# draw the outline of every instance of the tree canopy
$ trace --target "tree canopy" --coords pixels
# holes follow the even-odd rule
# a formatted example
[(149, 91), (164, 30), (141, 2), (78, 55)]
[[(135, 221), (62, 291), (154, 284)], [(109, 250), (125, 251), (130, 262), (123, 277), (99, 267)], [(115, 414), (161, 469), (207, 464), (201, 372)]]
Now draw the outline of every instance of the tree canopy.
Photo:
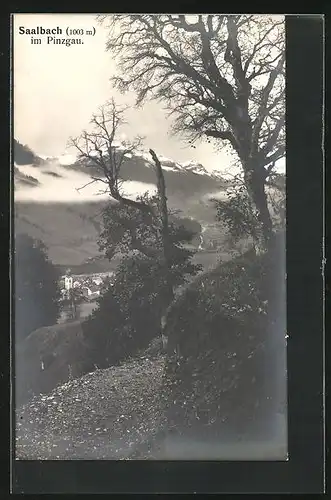
[(243, 169), (246, 185), (257, 209), (265, 240), (269, 240), (272, 230), (272, 223), (268, 209), (264, 188), (266, 180), (274, 168), (276, 162), (285, 155), (285, 111), (284, 107), (285, 91), (285, 49), (284, 20), (278, 17), (253, 15), (157, 15), (140, 14), (134, 15), (113, 14), (99, 16), (100, 22), (105, 23), (108, 29), (107, 49), (111, 51), (118, 65), (118, 71), (112, 79), (115, 86), (123, 92), (130, 90), (137, 92), (137, 105), (142, 104), (147, 97), (157, 99), (165, 103), (166, 107), (175, 118), (173, 130), (187, 136), (192, 140), (204, 137), (216, 139), (218, 145), (229, 145)]

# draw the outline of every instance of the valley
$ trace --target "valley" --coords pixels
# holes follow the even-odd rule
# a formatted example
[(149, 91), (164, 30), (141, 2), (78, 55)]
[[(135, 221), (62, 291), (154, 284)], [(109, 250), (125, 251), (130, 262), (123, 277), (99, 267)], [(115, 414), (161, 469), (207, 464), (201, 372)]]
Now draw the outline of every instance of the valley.
[[(14, 216), (15, 233), (25, 233), (34, 238), (42, 240), (48, 249), (49, 258), (64, 273), (69, 266), (75, 274), (105, 272), (115, 269), (119, 259), (108, 262), (99, 251), (98, 239), (102, 225), (102, 211), (107, 204), (113, 202), (107, 194), (98, 193), (97, 189), (90, 186), (80, 190), (79, 188), (89, 183), (93, 167), (76, 162), (74, 157), (41, 158), (25, 146), (16, 148), (14, 172), (15, 186), (15, 199)], [(224, 231), (215, 221), (215, 209), (209, 198), (213, 195), (224, 192), (228, 184), (226, 180), (212, 173), (208, 173), (202, 165), (191, 162), (182, 165), (161, 156), (166, 184), (169, 209), (174, 212), (174, 216), (183, 220), (184, 225), (194, 226), (197, 233), (194, 245), (197, 249), (201, 244), (199, 233), (203, 235), (203, 247), (208, 249), (209, 241), (215, 240), (215, 233), (221, 244)], [(155, 171), (147, 154), (139, 153), (124, 159), (121, 172), (124, 180), (123, 188), (128, 196), (134, 197), (147, 191), (152, 192), (155, 188)], [(197, 260), (208, 261), (216, 261), (209, 255)]]

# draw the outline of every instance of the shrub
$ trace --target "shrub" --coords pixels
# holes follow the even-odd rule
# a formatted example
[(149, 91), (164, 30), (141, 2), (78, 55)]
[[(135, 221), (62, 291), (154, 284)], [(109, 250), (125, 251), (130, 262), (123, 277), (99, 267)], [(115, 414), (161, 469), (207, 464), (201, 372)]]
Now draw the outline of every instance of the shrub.
[(60, 309), (59, 305), (60, 293), (58, 283), (60, 277), (59, 273), (53, 263), (48, 259), (46, 246), (40, 241), (36, 240), (24, 234), (18, 234), (15, 240), (15, 328), (16, 341), (18, 341), (24, 338), (33, 331), (41, 327), (55, 324), (58, 318)]
[[(239, 183), (226, 190), (227, 196), (225, 200), (214, 200), (217, 213), (216, 220), (223, 223), (227, 231), (227, 242), (229, 247), (232, 248), (243, 239), (246, 240), (253, 240), (253, 243), (257, 243), (262, 235), (262, 229), (257, 210), (255, 208), (250, 195), (245, 185), (241, 183)], [(285, 178), (281, 175), (273, 174), (268, 180), (266, 194), (274, 231), (283, 231), (285, 227), (285, 207), (286, 203), (285, 190)]]
[(279, 359), (284, 349), (285, 324), (284, 295), (285, 272), (280, 250), (284, 245), (284, 241), (278, 238), (280, 246), (269, 254), (256, 256), (252, 251), (201, 276), (173, 303), (168, 312), (165, 332), (168, 337), (168, 354), (164, 381), (166, 397), (166, 410), (169, 426), (182, 431), (192, 426), (202, 432), (207, 431), (217, 432), (227, 427), (236, 432), (246, 431), (252, 425), (261, 426), (275, 409), (275, 405), (284, 394), (276, 396), (275, 387), (276, 374), (280, 367)]
[[(162, 310), (162, 304), (159, 291), (164, 285), (165, 278), (164, 271), (160, 263), (144, 256), (135, 256), (123, 260), (115, 273), (113, 283), (98, 300), (98, 307), (93, 313), (83, 324), (84, 335), (89, 346), (89, 355), (91, 368), (95, 365), (101, 368), (116, 364), (124, 360), (147, 347), (152, 339), (160, 335), (160, 325)], [(176, 277), (174, 273), (174, 283)]]
[[(106, 367), (120, 362), (146, 348), (152, 339), (161, 334), (161, 319), (173, 296), (173, 291), (187, 280), (189, 276), (195, 276), (201, 269), (201, 265), (192, 263), (194, 252), (183, 245), (192, 239), (200, 225), (192, 221), (172, 216), (172, 220), (169, 224), (167, 262), (165, 266), (160, 226), (151, 219), (150, 215), (129, 206), (108, 205), (103, 213), (104, 228), (99, 239), (100, 250), (105, 252), (106, 257), (110, 260), (119, 252), (123, 257), (112, 282), (98, 301), (99, 306), (84, 324), (83, 329), (90, 348), (90, 366)], [(146, 194), (145, 200), (152, 201)]]

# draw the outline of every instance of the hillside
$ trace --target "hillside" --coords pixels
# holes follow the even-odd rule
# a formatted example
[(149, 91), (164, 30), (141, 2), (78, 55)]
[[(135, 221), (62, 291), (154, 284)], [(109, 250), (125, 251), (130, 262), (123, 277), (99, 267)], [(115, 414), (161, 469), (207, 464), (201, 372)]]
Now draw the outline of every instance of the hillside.
[(184, 460), (283, 460), (286, 455), (286, 415), (276, 414), (274, 433), (269, 440), (260, 440), (253, 436), (239, 436), (235, 439), (223, 436), (222, 440), (218, 439), (199, 441), (195, 439), (185, 440), (169, 431), (164, 420), (162, 382), (165, 360), (162, 354), (154, 357), (142, 357), (134, 359), (120, 366), (96, 371), (58, 387), (49, 394), (35, 397), (26, 405), (16, 410), (16, 460), (56, 460), (60, 459), (111, 460), (139, 459)]
[(18, 165), (22, 165), (31, 164), (39, 165), (43, 163), (43, 159), (41, 158), (32, 151), (29, 147), (29, 146), (21, 144), (20, 142), (15, 139), (14, 138), (13, 144), (13, 148), (14, 160)]
[[(48, 248), (48, 253), (51, 260), (60, 267), (62, 273), (69, 266), (74, 274), (82, 274), (96, 272), (103, 272), (114, 269), (117, 264), (116, 260), (110, 262), (100, 254), (97, 243), (101, 221), (100, 213), (106, 202), (86, 202), (81, 204), (55, 203), (42, 204), (30, 202), (20, 202), (15, 204), (15, 232), (20, 233), (26, 233), (34, 238), (42, 240)], [(214, 261), (213, 252), (201, 252), (196, 257), (197, 262)], [(212, 228), (209, 233), (214, 236)]]
[(80, 264), (84, 263), (90, 259), (96, 257), (99, 253), (97, 242), (100, 225), (100, 214), (105, 202), (86, 202), (81, 204), (61, 203), (36, 203), (32, 202), (19, 202), (15, 204), (15, 229), (16, 233), (26, 233), (32, 237), (37, 239), (41, 239), (48, 247), (50, 259), (55, 263), (61, 265), (67, 265)]
[(25, 459), (123, 459), (128, 458), (136, 448), (160, 428), (162, 419), (159, 401), (164, 362), (164, 358), (160, 356), (151, 360), (144, 358), (133, 360), (118, 367), (112, 367), (105, 370), (99, 370), (67, 383), (55, 389), (51, 394), (33, 398), (27, 405), (17, 410), (16, 459)]
[[(169, 385), (169, 360), (160, 351), (160, 347), (150, 348), (120, 365), (88, 373), (80, 378), (63, 382), (69, 378), (68, 365), (75, 361), (82, 362), (77, 343), (81, 337), (79, 322), (64, 326), (43, 328), (31, 334), (20, 353), (24, 360), (34, 354), (36, 373), (39, 360), (43, 360), (50, 376), (43, 386), (40, 382), (45, 373), (38, 371), (39, 390), (43, 392), (16, 410), (16, 458), (20, 460), (92, 459), (157, 459), (276, 460), (284, 460), (286, 456), (286, 423), (284, 373), (284, 337), (279, 324), (273, 330), (268, 349), (261, 349), (260, 335), (265, 338), (265, 322), (256, 334), (257, 323), (254, 318), (263, 316), (263, 308), (257, 315), (247, 311), (260, 304), (251, 301), (251, 268), (258, 277), (265, 276), (259, 259), (247, 254), (227, 265), (218, 267), (196, 279), (174, 303), (168, 314), (165, 332), (169, 334), (169, 328), (181, 336), (179, 340), (181, 355), (176, 361), (176, 371), (180, 384)], [(168, 408), (169, 400), (174, 410), (178, 402), (186, 414), (193, 413), (200, 403), (212, 413), (214, 403), (226, 413), (231, 412), (231, 421), (244, 400), (250, 412), (260, 392), (258, 381), (266, 381), (264, 369), (270, 374), (274, 362), (279, 363), (278, 380), (269, 377), (271, 384), (280, 382), (275, 403), (277, 410), (270, 420), (264, 420), (264, 429), (260, 421), (248, 428), (231, 432), (218, 415), (217, 440), (212, 432), (198, 441), (197, 434), (192, 435), (193, 425), (185, 426), (189, 433), (174, 434)], [(234, 330), (225, 331), (224, 314), (234, 302), (241, 320)], [(276, 265), (270, 276), (270, 285), (279, 291), (278, 280), (283, 281), (284, 269)], [(242, 269), (241, 280), (233, 280), (233, 273), (236, 268)], [(280, 233), (279, 241), (284, 259), (284, 240)], [(249, 324), (254, 325), (253, 335), (247, 335)], [(275, 317), (283, 317), (276, 304)], [(247, 343), (240, 340), (242, 332), (246, 335)], [(173, 349), (168, 341), (167, 354)], [(244, 309), (237, 299), (240, 293)], [(198, 420), (204, 417), (199, 407), (199, 412)], [(181, 405), (182, 398), (190, 403)], [(213, 305), (217, 315), (213, 317)]]
[(44, 393), (48, 393), (58, 385), (67, 381), (71, 376), (76, 378), (80, 376), (84, 373), (83, 359), (84, 359), (84, 341), (80, 321), (76, 321), (63, 324), (59, 324), (47, 327), (42, 327), (33, 332), (26, 338), (17, 344), (15, 353), (16, 373), (16, 405), (20, 406), (34, 394)]

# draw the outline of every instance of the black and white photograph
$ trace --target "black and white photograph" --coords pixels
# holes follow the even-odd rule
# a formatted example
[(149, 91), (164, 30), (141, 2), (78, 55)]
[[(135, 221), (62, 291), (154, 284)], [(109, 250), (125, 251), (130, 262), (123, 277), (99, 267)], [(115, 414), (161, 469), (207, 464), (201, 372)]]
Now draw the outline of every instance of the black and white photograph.
[(13, 354), (14, 460), (147, 460), (288, 461), (287, 416), (286, 223), (285, 16), (265, 14), (112, 14), (16, 14), (12, 15), (13, 129), (12, 133), (14, 309)]

